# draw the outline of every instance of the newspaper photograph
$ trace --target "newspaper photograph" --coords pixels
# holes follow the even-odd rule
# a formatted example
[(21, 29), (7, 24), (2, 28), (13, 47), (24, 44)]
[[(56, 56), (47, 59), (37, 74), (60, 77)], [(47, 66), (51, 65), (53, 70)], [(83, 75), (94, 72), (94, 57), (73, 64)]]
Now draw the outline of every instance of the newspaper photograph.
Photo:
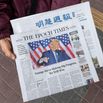
[(26, 32), (24, 33), (20, 33), (15, 35), (11, 35), (11, 37), (14, 53), (15, 53), (17, 58), (16, 59), (17, 70), (21, 88), (23, 98), (24, 102), (35, 99), (43, 97), (57, 93), (65, 91), (85, 85), (97, 82), (99, 81), (96, 71), (85, 40), (81, 26), (79, 24), (78, 20), (74, 19), (73, 20), (67, 21), (63, 23), (59, 23), (58, 25), (54, 25), (53, 27), (49, 27), (42, 29), (38, 30), (37, 32), (33, 31)]
[(73, 19), (77, 18), (79, 22), (79, 23), (81, 26), (88, 48), (93, 61), (96, 68), (101, 67), (103, 67), (103, 61), (102, 59), (103, 55), (99, 40), (97, 34), (94, 24), (92, 16), (89, 2), (86, 2), (78, 4), (72, 6), (66, 7), (60, 9), (54, 10), (51, 11), (38, 14), (25, 17), (24, 17), (17, 19), (11, 20), (11, 23), (13, 28), (14, 34), (16, 34), (30, 31), (34, 30), (37, 31), (41, 29), (42, 29), (55, 25), (61, 24), (63, 22), (67, 21), (71, 21)]

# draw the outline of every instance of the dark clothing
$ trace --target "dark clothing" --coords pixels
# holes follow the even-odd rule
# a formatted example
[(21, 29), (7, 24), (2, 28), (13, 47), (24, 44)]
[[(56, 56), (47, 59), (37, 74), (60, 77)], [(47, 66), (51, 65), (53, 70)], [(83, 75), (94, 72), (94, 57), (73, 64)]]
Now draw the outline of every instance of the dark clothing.
[(67, 6), (75, 4), (80, 3), (80, 0), (34, 0), (35, 2), (34, 1), (34, 6), (30, 6), (33, 4), (31, 4), (31, 0), (0, 0), (0, 39), (6, 37), (8, 37), (11, 33), (12, 35), (12, 29), (10, 24), (10, 20), (16, 18), (26, 16), (32, 14), (30, 13), (34, 14), (47, 11), (50, 10), (51, 10)]
[[(68, 56), (64, 50), (56, 50), (56, 51), (54, 51), (54, 54), (52, 50), (50, 50), (43, 53), (41, 58), (45, 58), (45, 57), (48, 58), (48, 62), (43, 62), (41, 63), (42, 65), (47, 66), (55, 63), (61, 62), (66, 60), (69, 60), (71, 58)], [(55, 55), (54, 55), (55, 54)]]

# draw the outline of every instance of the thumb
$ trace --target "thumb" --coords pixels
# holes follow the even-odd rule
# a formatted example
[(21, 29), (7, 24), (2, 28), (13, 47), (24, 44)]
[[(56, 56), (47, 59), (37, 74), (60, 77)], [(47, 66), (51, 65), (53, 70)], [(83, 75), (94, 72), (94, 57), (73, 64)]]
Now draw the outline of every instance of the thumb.
[(11, 41), (6, 38), (7, 39), (4, 39), (0, 40), (0, 46), (4, 54), (11, 59), (15, 60), (14, 59), (16, 58), (14, 54), (13, 53), (12, 48)]
[(15, 60), (16, 57), (15, 56), (9, 49), (6, 49), (4, 52), (5, 56), (6, 56), (11, 59), (14, 60)]

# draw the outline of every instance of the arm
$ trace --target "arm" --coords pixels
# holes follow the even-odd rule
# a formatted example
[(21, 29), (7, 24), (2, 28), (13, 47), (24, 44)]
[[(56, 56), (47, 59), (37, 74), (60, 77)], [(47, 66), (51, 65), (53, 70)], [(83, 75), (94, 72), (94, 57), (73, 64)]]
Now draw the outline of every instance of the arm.
[(13, 17), (13, 9), (11, 4), (13, 3), (10, 1), (14, 1), (12, 0), (0, 0), (0, 39), (7, 37), (9, 37), (12, 32), (12, 29), (10, 23), (10, 19), (14, 18)]

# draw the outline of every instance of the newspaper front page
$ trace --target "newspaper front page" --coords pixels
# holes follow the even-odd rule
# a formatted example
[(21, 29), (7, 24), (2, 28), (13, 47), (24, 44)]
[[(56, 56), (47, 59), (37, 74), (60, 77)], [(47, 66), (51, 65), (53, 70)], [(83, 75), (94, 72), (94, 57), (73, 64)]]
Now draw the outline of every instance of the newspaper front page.
[(69, 20), (71, 21), (66, 21), (63, 23), (59, 23), (59, 24), (52, 27), (48, 27), (43, 29), (39, 29), (37, 32), (33, 31), (26, 32), (21, 34), (12, 35), (11, 38), (13, 46), (14, 51), (17, 57), (16, 60), (17, 70), (18, 72), (21, 89), (24, 102), (35, 99), (50, 95), (57, 93), (75, 88), (92, 83), (100, 81), (99, 80), (89, 52), (88, 49), (83, 32), (80, 25), (79, 24), (78, 20)]
[(89, 2), (84, 2), (86, 3), (82, 3), (75, 5), (67, 7), (66, 7), (59, 9), (47, 12), (38, 14), (25, 17), (13, 20), (11, 20), (11, 22), (14, 32), (14, 34), (21, 33), (33, 30), (38, 31), (39, 29), (43, 29), (54, 25), (57, 25), (63, 22), (67, 21), (71, 21), (72, 19), (77, 18), (82, 28), (83, 34), (85, 37), (86, 42), (88, 46), (89, 51), (93, 61), (96, 68), (101, 67), (103, 67), (103, 61), (102, 59), (103, 55), (99, 40), (98, 39), (98, 38), (95, 28), (93, 20), (91, 13), (90, 6)]

